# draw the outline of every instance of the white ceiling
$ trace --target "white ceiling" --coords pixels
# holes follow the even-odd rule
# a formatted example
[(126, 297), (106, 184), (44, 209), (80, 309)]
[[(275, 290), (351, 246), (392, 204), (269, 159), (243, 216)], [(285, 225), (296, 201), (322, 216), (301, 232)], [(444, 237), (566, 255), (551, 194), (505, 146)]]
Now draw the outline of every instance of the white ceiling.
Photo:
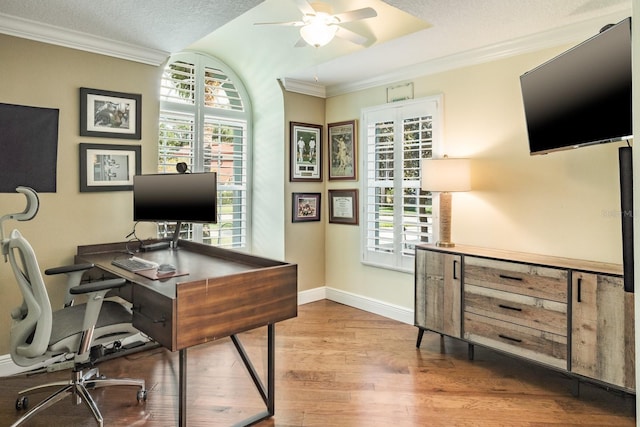
[(0, 5), (0, 33), (33, 39), (153, 64), (162, 63), (170, 53), (193, 47), (214, 53), (221, 42), (232, 44), (240, 56), (242, 51), (265, 50), (273, 60), (269, 65), (280, 78), (328, 87), (337, 87), (378, 79), (382, 75), (395, 74), (400, 77), (407, 70), (462, 55), (471, 51), (494, 55), (515, 49), (515, 43), (528, 43), (532, 49), (577, 42), (593, 35), (605, 24), (616, 22), (631, 15), (631, 0), (324, 0), (332, 5), (336, 13), (369, 6), (378, 10), (378, 17), (346, 25), (376, 40), (367, 48), (337, 38), (322, 49), (293, 47), (299, 37), (296, 28), (277, 26), (254, 26), (254, 22), (299, 20), (301, 15), (294, 0), (108, 0), (1, 0)]

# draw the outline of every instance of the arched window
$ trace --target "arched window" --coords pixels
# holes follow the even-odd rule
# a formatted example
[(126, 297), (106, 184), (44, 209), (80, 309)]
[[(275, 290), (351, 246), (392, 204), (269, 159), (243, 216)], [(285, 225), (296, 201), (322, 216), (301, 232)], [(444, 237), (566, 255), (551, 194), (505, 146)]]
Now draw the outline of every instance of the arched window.
[[(218, 224), (182, 224), (180, 234), (181, 238), (223, 247), (240, 249), (250, 247), (249, 219), (250, 215), (249, 190), (251, 128), (250, 123), (251, 111), (249, 98), (239, 78), (224, 64), (215, 58), (199, 53), (181, 53), (172, 56), (165, 67), (161, 82), (158, 152), (158, 173), (175, 173), (177, 163), (185, 162), (190, 172), (216, 172), (218, 183)], [(170, 237), (173, 233), (175, 223), (159, 224), (159, 237)]]

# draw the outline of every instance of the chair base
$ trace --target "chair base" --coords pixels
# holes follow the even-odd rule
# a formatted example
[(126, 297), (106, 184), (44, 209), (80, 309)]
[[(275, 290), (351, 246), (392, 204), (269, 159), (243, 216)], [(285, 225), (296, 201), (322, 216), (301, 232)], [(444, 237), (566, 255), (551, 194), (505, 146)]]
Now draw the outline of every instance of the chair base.
[[(82, 402), (89, 408), (100, 427), (103, 427), (104, 421), (102, 416), (95, 402), (87, 389), (92, 389), (113, 386), (133, 386), (141, 388), (137, 393), (137, 398), (138, 402), (145, 401), (147, 392), (144, 379), (116, 378), (110, 379), (102, 377), (99, 373), (98, 368), (93, 368), (83, 374), (82, 370), (73, 371), (70, 381), (60, 381), (36, 386), (23, 390), (18, 393), (18, 402), (26, 402), (26, 395), (33, 393), (40, 392), (50, 388), (59, 388), (56, 392), (46, 398), (31, 409), (10, 426), (15, 427), (20, 425), (38, 413), (65, 398), (69, 393), (74, 400), (76, 405)], [(26, 407), (26, 403), (23, 405), (16, 405), (17, 410), (21, 406)]]

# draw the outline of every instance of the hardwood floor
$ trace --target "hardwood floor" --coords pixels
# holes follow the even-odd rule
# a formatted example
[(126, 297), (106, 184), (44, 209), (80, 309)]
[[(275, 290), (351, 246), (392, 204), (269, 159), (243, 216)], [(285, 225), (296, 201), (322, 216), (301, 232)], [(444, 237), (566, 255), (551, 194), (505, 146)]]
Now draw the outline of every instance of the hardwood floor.
[[(560, 373), (476, 347), (474, 361), (467, 360), (467, 346), (455, 340), (426, 332), (420, 350), (415, 347), (416, 327), (325, 300), (299, 306), (299, 317), (277, 324), (276, 329), (276, 415), (259, 423), (259, 427), (337, 426), (635, 426), (635, 396), (582, 383), (580, 398), (571, 396), (572, 380)], [(234, 424), (265, 409), (229, 338), (188, 350), (188, 426), (222, 426)], [(106, 388), (92, 392), (104, 416), (106, 426), (175, 426), (177, 422), (177, 381), (178, 355), (160, 348), (104, 362), (100, 367), (105, 376), (146, 378), (148, 391), (147, 403), (137, 404), (135, 388)], [(18, 389), (61, 378), (66, 380), (68, 372), (2, 378), (0, 385), (0, 426), (8, 425), (19, 417), (14, 407)], [(74, 406), (66, 399), (28, 422), (27, 426), (96, 426), (95, 422), (85, 405)], [(259, 372), (264, 372), (266, 363), (265, 328), (240, 335), (241, 340)], [(36, 404), (43, 395), (32, 395), (31, 405)]]

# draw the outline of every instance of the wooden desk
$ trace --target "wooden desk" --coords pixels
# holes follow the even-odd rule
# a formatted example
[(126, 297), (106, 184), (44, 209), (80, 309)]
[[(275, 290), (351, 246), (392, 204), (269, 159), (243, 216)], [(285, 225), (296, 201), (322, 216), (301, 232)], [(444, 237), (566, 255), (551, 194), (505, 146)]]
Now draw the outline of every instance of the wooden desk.
[[(265, 403), (267, 410), (246, 421), (245, 426), (274, 415), (274, 359), (275, 323), (297, 316), (297, 265), (281, 262), (206, 245), (180, 240), (176, 250), (168, 249), (137, 254), (136, 256), (159, 264), (166, 263), (175, 265), (178, 273), (187, 274), (154, 280), (112, 265), (111, 261), (119, 257), (127, 258), (126, 243), (118, 243), (78, 246), (76, 261), (93, 263), (100, 275), (120, 277), (127, 279), (131, 285), (123, 287), (120, 296), (133, 304), (133, 325), (171, 351), (180, 351), (179, 388), (179, 426), (186, 426), (187, 348), (226, 337), (231, 338)], [(268, 355), (267, 386), (262, 383), (236, 334), (263, 326), (267, 327), (267, 351)]]

